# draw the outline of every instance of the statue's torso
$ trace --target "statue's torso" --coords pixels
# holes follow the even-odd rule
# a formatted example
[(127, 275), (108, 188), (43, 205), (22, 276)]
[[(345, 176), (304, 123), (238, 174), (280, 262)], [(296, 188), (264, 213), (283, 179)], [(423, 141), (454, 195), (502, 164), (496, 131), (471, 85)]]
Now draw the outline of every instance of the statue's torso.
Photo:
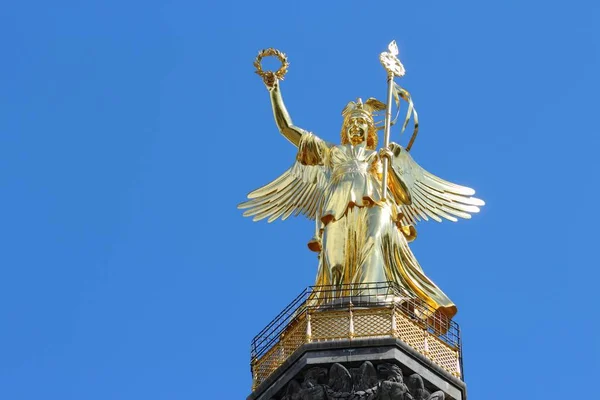
[(367, 174), (377, 166), (377, 154), (375, 151), (368, 149), (364, 146), (354, 146), (347, 144), (332, 147), (330, 155), (330, 167), (332, 171), (332, 179), (343, 179), (352, 173)]
[(326, 190), (322, 216), (332, 216), (336, 220), (341, 219), (349, 206), (370, 206), (380, 201), (381, 197), (381, 186), (378, 176), (378, 172), (380, 168), (376, 151), (368, 149), (363, 145), (354, 146), (347, 144), (331, 147), (329, 158), (329, 166), (331, 170), (331, 180)]

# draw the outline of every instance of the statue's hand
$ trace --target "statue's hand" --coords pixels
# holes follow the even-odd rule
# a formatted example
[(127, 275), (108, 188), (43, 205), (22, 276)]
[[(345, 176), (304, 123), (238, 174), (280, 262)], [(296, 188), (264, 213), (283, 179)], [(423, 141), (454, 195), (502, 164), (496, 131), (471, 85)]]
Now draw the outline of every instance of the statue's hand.
[(378, 154), (381, 159), (388, 159), (390, 162), (393, 157), (393, 153), (391, 149), (387, 147), (384, 147), (379, 150)]
[(276, 76), (274, 72), (270, 71), (267, 71), (263, 76), (263, 81), (268, 90), (271, 91), (277, 87), (279, 81)]

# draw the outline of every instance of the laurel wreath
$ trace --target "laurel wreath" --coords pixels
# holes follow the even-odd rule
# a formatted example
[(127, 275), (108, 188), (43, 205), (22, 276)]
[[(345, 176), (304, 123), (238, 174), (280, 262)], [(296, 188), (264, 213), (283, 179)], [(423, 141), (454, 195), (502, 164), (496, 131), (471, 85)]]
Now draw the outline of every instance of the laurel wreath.
[(280, 80), (283, 80), (286, 73), (289, 67), (289, 63), (286, 54), (274, 48), (269, 48), (260, 51), (253, 64), (256, 69), (255, 73), (256, 73), (263, 78), (270, 72), (272, 73), (272, 71), (263, 71), (261, 63), (262, 59), (265, 57), (273, 56), (278, 58), (281, 63), (281, 67), (273, 74)]

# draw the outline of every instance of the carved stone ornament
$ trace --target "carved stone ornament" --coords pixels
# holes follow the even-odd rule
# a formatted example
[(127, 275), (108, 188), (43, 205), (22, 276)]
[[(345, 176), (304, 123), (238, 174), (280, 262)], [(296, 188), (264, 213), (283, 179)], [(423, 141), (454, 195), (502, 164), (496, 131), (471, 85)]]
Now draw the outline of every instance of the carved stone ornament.
[(281, 397), (272, 398), (271, 400), (445, 400), (444, 392), (438, 391), (431, 393), (425, 389), (423, 380), (419, 374), (412, 374), (405, 379), (400, 368), (396, 364), (387, 363), (379, 364), (376, 369), (371, 362), (367, 361), (358, 368), (347, 368), (338, 363), (333, 364), (329, 369), (318, 367), (312, 368), (305, 372), (303, 382), (295, 380), (289, 382)]

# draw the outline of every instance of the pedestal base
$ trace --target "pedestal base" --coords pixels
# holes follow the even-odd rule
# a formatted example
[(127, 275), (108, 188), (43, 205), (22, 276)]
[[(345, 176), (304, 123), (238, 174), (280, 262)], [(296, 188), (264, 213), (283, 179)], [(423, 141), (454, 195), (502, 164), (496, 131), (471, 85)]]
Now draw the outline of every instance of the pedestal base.
[(464, 383), (398, 339), (392, 338), (371, 338), (308, 343), (301, 346), (294, 353), (248, 396), (247, 400), (330, 400), (334, 399), (357, 400), (403, 400), (407, 399), (426, 400), (466, 400), (466, 387)]

